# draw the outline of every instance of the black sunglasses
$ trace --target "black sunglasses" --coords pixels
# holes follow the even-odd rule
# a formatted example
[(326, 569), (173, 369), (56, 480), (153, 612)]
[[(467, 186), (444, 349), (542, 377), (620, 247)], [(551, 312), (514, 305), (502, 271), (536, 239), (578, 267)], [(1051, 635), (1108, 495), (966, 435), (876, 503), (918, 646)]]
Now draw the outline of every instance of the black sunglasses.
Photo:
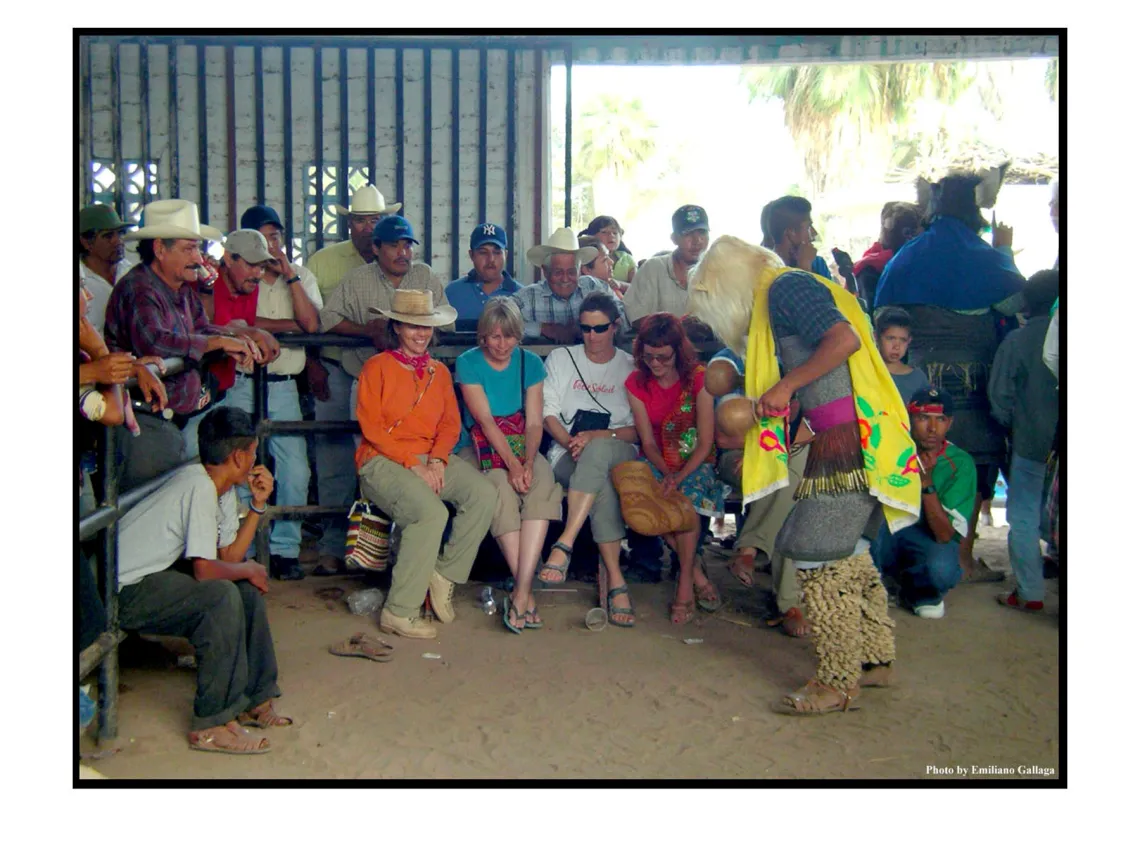
[(613, 322), (608, 322), (610, 323), (596, 325), (580, 324), (580, 328), (583, 334), (589, 332), (593, 332), (597, 334), (600, 334), (605, 332), (613, 326)]

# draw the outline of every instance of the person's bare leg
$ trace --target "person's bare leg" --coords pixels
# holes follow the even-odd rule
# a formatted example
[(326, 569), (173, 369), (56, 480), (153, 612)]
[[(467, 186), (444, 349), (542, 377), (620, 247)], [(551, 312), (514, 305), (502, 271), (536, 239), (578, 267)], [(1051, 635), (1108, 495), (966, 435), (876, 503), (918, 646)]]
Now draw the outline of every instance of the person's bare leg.
[(515, 589), (513, 601), (518, 609), (531, 616), (532, 623), (538, 621), (537, 608), (533, 593), (533, 580), (549, 525), (549, 520), (523, 520), (517, 548), (517, 573), (515, 573)]
[[(608, 590), (613, 590), (626, 584), (620, 568), (620, 540), (604, 543), (598, 543), (597, 547), (608, 578)], [(616, 608), (632, 608), (631, 600), (627, 592), (614, 596), (609, 603), (603, 602), (599, 605), (608, 610), (608, 605), (612, 604)], [(615, 623), (628, 624), (634, 622), (635, 618), (631, 615), (619, 614), (613, 616), (611, 620)]]
[[(558, 540), (573, 548), (575, 540), (588, 517), (595, 500), (595, 494), (571, 489), (567, 491), (568, 510), (565, 525)], [(568, 562), (569, 557), (561, 548), (553, 547), (551, 552), (547, 559), (547, 563), (558, 565)], [(556, 582), (560, 580), (548, 578), (555, 571), (545, 571), (548, 575), (539, 574), (539, 579), (545, 582)]]
[(523, 614), (524, 610), (518, 606), (519, 576), (519, 560), (521, 535), (519, 530), (511, 532), (507, 532), (495, 538), (506, 561), (512, 576), (515, 580), (515, 588), (512, 600), (515, 604), (518, 613), (516, 619), (511, 619), (511, 624), (522, 630), (524, 621)]

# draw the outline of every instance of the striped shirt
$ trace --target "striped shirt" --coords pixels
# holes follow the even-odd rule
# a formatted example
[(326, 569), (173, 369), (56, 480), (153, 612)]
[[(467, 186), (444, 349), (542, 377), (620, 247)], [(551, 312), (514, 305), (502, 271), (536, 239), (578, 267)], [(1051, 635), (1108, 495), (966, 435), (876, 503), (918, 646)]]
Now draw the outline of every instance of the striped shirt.
[(565, 298), (554, 294), (545, 279), (521, 289), (512, 296), (520, 308), (524, 324), (524, 336), (530, 338), (540, 337), (542, 324), (578, 325), (581, 305), (588, 294), (596, 292), (606, 293), (613, 297), (618, 306), (621, 329), (628, 330), (629, 326), (621, 298), (617, 297), (609, 285), (594, 277), (581, 275), (575, 291)]

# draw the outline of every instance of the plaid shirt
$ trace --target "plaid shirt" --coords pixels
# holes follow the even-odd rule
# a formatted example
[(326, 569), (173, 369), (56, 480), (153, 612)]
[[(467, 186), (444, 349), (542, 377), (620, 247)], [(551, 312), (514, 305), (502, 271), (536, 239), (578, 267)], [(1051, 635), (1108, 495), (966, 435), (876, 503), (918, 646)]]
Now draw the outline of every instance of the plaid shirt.
[(809, 273), (797, 270), (785, 273), (776, 278), (769, 289), (769, 310), (773, 332), (776, 338), (798, 334), (812, 348), (817, 347), (827, 331), (837, 323), (847, 321), (839, 310), (829, 290)]
[[(110, 350), (130, 352), (138, 356), (181, 357), (199, 361), (205, 356), (208, 336), (226, 334), (226, 330), (210, 323), (194, 287), (184, 284), (176, 293), (146, 266), (140, 263), (123, 276), (113, 290), (107, 308), (105, 326), (105, 339)], [(201, 408), (202, 379), (198, 371), (191, 369), (164, 379), (170, 408), (180, 415), (190, 414)]]
[(620, 328), (624, 330), (630, 329), (623, 302), (608, 285), (595, 277), (580, 276), (576, 289), (567, 299), (554, 294), (546, 280), (524, 287), (514, 294), (513, 298), (520, 308), (524, 324), (524, 336), (530, 338), (541, 337), (542, 324), (575, 325), (579, 323), (580, 308), (587, 294), (600, 291), (614, 297), (618, 307)]

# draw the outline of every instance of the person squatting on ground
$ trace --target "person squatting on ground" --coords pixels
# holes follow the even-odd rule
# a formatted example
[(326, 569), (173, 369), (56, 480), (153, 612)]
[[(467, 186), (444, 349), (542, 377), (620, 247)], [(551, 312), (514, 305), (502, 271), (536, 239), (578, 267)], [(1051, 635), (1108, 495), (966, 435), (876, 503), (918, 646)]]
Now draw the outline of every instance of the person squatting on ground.
[(776, 254), (729, 236), (715, 241), (693, 273), (690, 311), (708, 323), (727, 346), (745, 354), (745, 391), (750, 399), (723, 403), (718, 421), (738, 433), (747, 425), (743, 482), (746, 503), (788, 485), (788, 436), (795, 436), (786, 420), (792, 395), (797, 395), (811, 440), (796, 503), (777, 537), (776, 549), (796, 561), (818, 659), (817, 675), (801, 689), (784, 697), (776, 709), (787, 714), (816, 714), (849, 709), (859, 696), (860, 686), (888, 683), (895, 654), (893, 623), (887, 613), (887, 596), (868, 550), (885, 514), (893, 531), (915, 522), (919, 511), (919, 482), (902, 474), (914, 456), (905, 407), (877, 351), (857, 298), (841, 287), (813, 274), (787, 268)]
[(477, 334), (479, 346), (465, 352), (456, 360), (456, 376), (465, 406), (464, 432), (455, 454), (477, 468), (496, 489), (497, 504), (490, 528), (515, 581), (513, 593), (503, 604), (503, 625), (516, 634), (525, 628), (536, 629), (543, 625), (532, 593), (533, 580), (550, 521), (562, 519), (562, 487), (556, 483), (548, 460), (539, 453), (543, 432), (543, 389), (546, 372), (540, 357), (519, 347), (524, 323), (516, 303), (507, 297), (496, 297), (487, 302), (479, 319)]
[[(466, 583), (479, 547), (496, 511), (497, 491), (471, 464), (452, 453), (459, 438), (461, 421), (451, 372), (427, 352), (436, 328), (454, 323), (457, 314), (451, 306), (434, 306), (431, 292), (399, 289), (391, 296), (391, 306), (371, 310), (389, 319), (388, 337), (393, 347), (368, 359), (361, 371), (356, 413), (363, 437), (356, 453), (362, 496), (379, 507), (401, 531), (400, 546), (392, 573), (392, 584), (379, 619), (380, 630), (410, 638), (429, 639), (437, 636), (437, 628), (419, 614), (429, 589), (431, 610), (443, 624), (455, 620), (452, 598), (455, 584)], [(445, 501), (457, 511), (449, 540), (441, 543), (449, 515)]]
[(539, 581), (547, 586), (559, 586), (566, 581), (575, 540), (588, 517), (599, 554), (599, 574), (606, 572), (609, 621), (630, 628), (636, 620), (620, 565), (621, 542), (626, 530), (617, 493), (609, 472), (616, 465), (636, 458), (637, 433), (623, 383), (634, 368), (633, 357), (613, 345), (620, 316), (617, 298), (608, 293), (589, 294), (582, 302), (579, 322), (584, 344), (552, 351), (546, 360), (543, 413), (545, 428), (553, 440), (548, 455), (556, 481), (567, 489), (567, 513), (563, 531), (540, 570)]
[(963, 574), (958, 560), (958, 543), (967, 534), (977, 477), (975, 465), (969, 454), (945, 438), (953, 423), (953, 399), (941, 390), (926, 388), (914, 392), (908, 404), (912, 436), (916, 444), (917, 457), (904, 471), (904, 475), (918, 473), (921, 484), (922, 509), (919, 523), (892, 533), (884, 523), (872, 545), (872, 556), (881, 573), (898, 581), (901, 590), (900, 603), (921, 618), (938, 619), (945, 615), (944, 597), (960, 580)]
[(696, 527), (687, 531), (676, 531), (663, 535), (670, 548), (677, 554), (680, 566), (675, 596), (671, 608), (671, 622), (681, 626), (692, 621), (696, 605), (707, 611), (715, 611), (722, 606), (721, 597), (697, 560), (697, 548), (704, 520), (724, 513), (725, 484), (717, 479), (713, 463), (714, 427), (713, 397), (704, 389), (705, 368), (697, 362), (696, 354), (676, 317), (667, 313), (655, 313), (642, 318), (634, 345), (635, 369), (624, 382), (642, 453), (656, 479), (663, 484), (666, 496), (679, 491), (697, 512)]
[[(272, 700), (281, 694), (277, 684), (278, 669), (263, 596), (269, 585), (266, 568), (244, 558), (273, 488), (273, 479), (263, 466), (255, 466), (257, 443), (254, 427), (246, 414), (231, 407), (218, 407), (205, 414), (198, 426), (201, 463), (187, 465), (122, 518), (118, 535), (120, 625), (126, 630), (187, 638), (195, 648), (197, 688), (189, 736), (192, 749), (235, 754), (265, 753), (270, 749), (269, 740), (253, 736), (245, 727), (265, 728), (291, 725), (293, 720), (275, 713)], [(236, 485), (247, 483), (253, 496), (249, 515), (239, 523)]]
[[(794, 505), (795, 492), (802, 479), (808, 444), (793, 445), (788, 457), (788, 485), (750, 502), (742, 508), (743, 520), (738, 519), (735, 551), (729, 570), (743, 586), (751, 588), (754, 583), (756, 556), (763, 551), (768, 559), (776, 605), (779, 617), (768, 623), (780, 627), (785, 634), (794, 637), (803, 637), (811, 631), (802, 613), (802, 593), (799, 588), (794, 561), (779, 553), (774, 544), (780, 529)], [(727, 433), (717, 426), (716, 440), (719, 451), (717, 466), (718, 478), (736, 491), (741, 491), (744, 459), (744, 436)], [(708, 364), (711, 368), (716, 361), (728, 361), (742, 379), (745, 372), (743, 360), (728, 347), (715, 354)], [(741, 392), (731, 392), (715, 399), (714, 406), (718, 408), (723, 401), (741, 397)], [(793, 401), (792, 408), (798, 408), (798, 402)]]
[(998, 597), (1000, 604), (1031, 611), (1039, 611), (1044, 607), (1044, 568), (1040, 545), (1042, 530), (1042, 501), (1046, 488), (1047, 461), (1054, 444), (1059, 412), (1059, 394), (1055, 377), (1041, 356), (1051, 321), (1050, 309), (1058, 297), (1059, 275), (1058, 270), (1043, 270), (1030, 277), (1023, 292), (1027, 317), (1026, 325), (1007, 336), (998, 349), (990, 376), (988, 393), (994, 418), (1011, 430), (1010, 480), (1007, 507), (1009, 555), (1016, 582), (1016, 589)]

